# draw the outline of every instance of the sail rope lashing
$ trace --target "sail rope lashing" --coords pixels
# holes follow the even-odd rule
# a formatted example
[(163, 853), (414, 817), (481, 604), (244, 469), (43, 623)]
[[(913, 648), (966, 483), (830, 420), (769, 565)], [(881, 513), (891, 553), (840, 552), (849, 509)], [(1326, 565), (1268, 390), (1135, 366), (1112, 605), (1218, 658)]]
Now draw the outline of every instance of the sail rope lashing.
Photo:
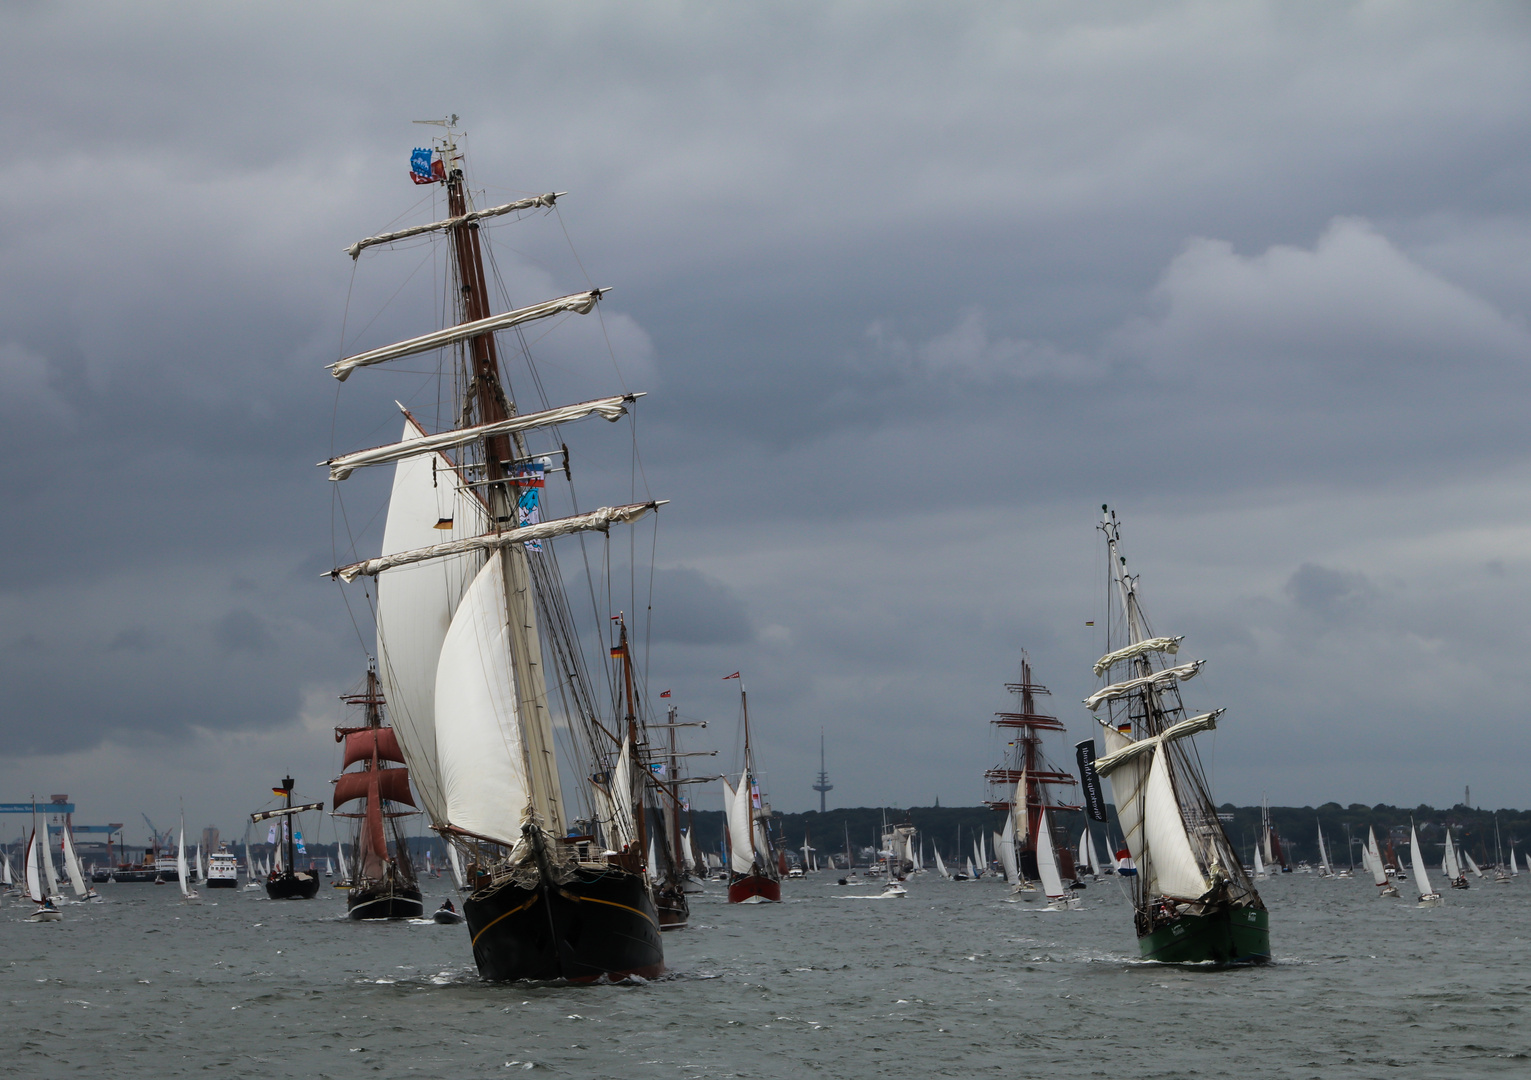
[(530, 321), (564, 313), (589, 314), (605, 290), (596, 289), (588, 292), (569, 295), (485, 318), (453, 325), (437, 331), (344, 358), (329, 366), (332, 375), (343, 382), (354, 370), (427, 351)]
[(330, 467), (330, 480), (343, 481), (357, 468), (394, 462), (421, 454), (459, 447), (498, 435), (514, 433), (569, 422), (596, 414), (613, 423), (628, 411), (627, 407), (643, 393), (615, 396), (567, 405), (539, 412), (515, 415), (506, 419), (418, 437), (333, 457), (318, 464)]
[(1101, 704), (1127, 696), (1142, 689), (1156, 690), (1192, 678), (1206, 661), (1198, 660), (1177, 667), (1163, 669), (1149, 675), (1106, 686), (1083, 701), (1091, 711), (1097, 710)]
[(1103, 675), (1105, 671), (1119, 662), (1143, 656), (1150, 652), (1159, 652), (1173, 655), (1178, 652), (1179, 644), (1183, 639), (1183, 635), (1172, 637), (1157, 637), (1145, 640), (1111, 652), (1097, 660), (1093, 669), (1097, 677)]
[(366, 248), (434, 232), (446, 232), (455, 227), (472, 222), (535, 208), (554, 209), (557, 198), (568, 192), (549, 192), (482, 210), (470, 211), (460, 216), (367, 237), (344, 249), (355, 261)]
[(665, 504), (669, 500), (657, 500), (649, 503), (603, 508), (575, 517), (556, 519), (502, 532), (476, 536), (365, 560), (332, 570), (324, 575), (350, 582), (363, 575), (373, 576), (394, 568), (468, 552), (489, 552), (517, 543), (526, 543), (544, 540), (581, 530), (605, 530), (613, 524), (628, 523)]

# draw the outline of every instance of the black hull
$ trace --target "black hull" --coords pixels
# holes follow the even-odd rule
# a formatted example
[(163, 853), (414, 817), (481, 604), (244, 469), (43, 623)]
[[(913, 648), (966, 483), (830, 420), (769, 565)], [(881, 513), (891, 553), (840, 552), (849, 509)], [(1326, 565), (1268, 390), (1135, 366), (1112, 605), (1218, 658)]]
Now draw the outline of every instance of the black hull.
[(237, 887), (237, 879), (229, 878), (209, 878), (205, 883), (205, 887), (211, 889), (218, 889), (222, 888), (233, 889)]
[(273, 873), (264, 883), (269, 898), (275, 900), (312, 899), (316, 894), (320, 883), (317, 875), (300, 871), (294, 872)]
[(410, 919), (423, 917), (423, 898), (418, 888), (408, 884), (389, 885), (385, 883), (375, 883), (352, 889), (348, 896), (348, 916), (354, 920), (377, 919)]
[(483, 978), (499, 981), (526, 979), (588, 982), (607, 977), (616, 979), (635, 974), (649, 979), (661, 973), (664, 966), (659, 921), (644, 878), (617, 868), (595, 869), (581, 867), (569, 881), (558, 884), (543, 880), (529, 888), (510, 881), (476, 891), (463, 904), (476, 964)]

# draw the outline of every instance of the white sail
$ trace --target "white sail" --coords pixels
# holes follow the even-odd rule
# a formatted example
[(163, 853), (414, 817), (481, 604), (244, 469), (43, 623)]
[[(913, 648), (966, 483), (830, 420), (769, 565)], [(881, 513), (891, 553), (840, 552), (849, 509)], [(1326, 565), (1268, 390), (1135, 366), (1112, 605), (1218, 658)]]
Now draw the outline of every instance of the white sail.
[[(1142, 828), (1142, 794), (1148, 762), (1140, 758), (1122, 761), (1107, 778), (1110, 784), (1125, 845), (1131, 857), (1137, 865), (1142, 866), (1144, 838)], [(1133, 745), (1134, 740), (1110, 724), (1103, 724), (1102, 738), (1108, 757)]]
[(1057, 865), (1055, 851), (1051, 835), (1050, 825), (1045, 809), (1040, 814), (1038, 827), (1036, 833), (1036, 853), (1039, 875), (1044, 892), (1049, 900), (1056, 900), (1066, 894)]
[(1122, 661), (1143, 656), (1150, 652), (1158, 652), (1172, 655), (1178, 652), (1179, 644), (1183, 639), (1183, 635), (1172, 637), (1157, 637), (1141, 641), (1109, 653), (1099, 659), (1094, 666), (1094, 674), (1098, 677), (1102, 676), (1107, 669)]
[(1149, 854), (1150, 893), (1186, 899), (1198, 899), (1212, 889), (1190, 841), (1168, 768), (1168, 749), (1162, 746), (1154, 755), (1144, 791), (1144, 836)]
[(12, 867), (7, 853), (0, 850), (0, 884), (7, 886), (13, 886), (15, 883), (13, 877)]
[(1454, 844), (1448, 829), (1444, 849), (1442, 869), (1447, 879), (1448, 884), (1455, 881), (1462, 873), (1456, 855)]
[(26, 887), (30, 898), (37, 903), (42, 903), (45, 898), (39, 878), (38, 867), (38, 858), (39, 852), (35, 828), (26, 848), (26, 864), (25, 871)]
[(509, 624), (502, 554), (497, 552), (484, 566), (462, 600), (444, 640), (436, 673), (435, 718), (436, 751), (445, 804), (445, 821), (461, 830), (513, 846), (521, 836), (521, 825), (533, 798), (527, 774), (526, 749), (518, 716), (518, 695), (509, 655)]
[(1516, 855), (1512, 844), (1509, 853), (1509, 861), (1510, 871), (1512, 876), (1518, 876), (1519, 872)]
[(1322, 830), (1321, 824), (1318, 825), (1318, 841), (1320, 857), (1320, 870), (1323, 875), (1329, 875), (1332, 871)]
[[(391, 724), (411, 772), (412, 780), (431, 825), (445, 823), (445, 802), (437, 763), (435, 721), (436, 672), (442, 645), (461, 597), (482, 567), (483, 554), (475, 552), (379, 574), (376, 612), (378, 667)], [(381, 550), (384, 555), (414, 549), (447, 537), (465, 537), (479, 534), (488, 527), (487, 513), (477, 498), (457, 486), (453, 472), (437, 466), (445, 461), (437, 455), (426, 454), (400, 461), (396, 466)], [(420, 438), (424, 433), (412, 419), (406, 418), (403, 439)]]
[(443, 232), (470, 222), (534, 208), (552, 208), (557, 198), (566, 193), (550, 192), (476, 211), (471, 211), (456, 217), (364, 238), (344, 250), (355, 260), (365, 248), (433, 232)]
[(183, 897), (189, 896), (189, 869), (186, 855), (184, 839), (184, 826), (179, 830), (177, 856), (177, 871), (179, 888)]
[(1261, 851), (1261, 845), (1257, 843), (1254, 849), (1254, 874), (1257, 879), (1263, 879), (1266, 877), (1265, 864), (1262, 858)]
[(1122, 697), (1144, 688), (1158, 689), (1177, 681), (1184, 681), (1193, 677), (1206, 662), (1199, 660), (1177, 667), (1166, 668), (1154, 673), (1104, 687), (1083, 701), (1091, 711), (1097, 710), (1101, 704)]
[(981, 833), (979, 839), (983, 866), (986, 868), (992, 860), (989, 852), (987, 849), (987, 838)]
[[(575, 421), (596, 413), (613, 423), (626, 413), (626, 405), (645, 394), (640, 392), (577, 403), (466, 428), (451, 430), (341, 455), (320, 463), (330, 468), (330, 481), (345, 480), (357, 468), (394, 462), (423, 453), (459, 447), (485, 438)], [(449, 474), (444, 480), (451, 482), (454, 478)]]
[(325, 576), (336, 577), (349, 583), (361, 576), (374, 576), (393, 569), (473, 553), (491, 553), (514, 545), (531, 543), (584, 531), (607, 531), (612, 524), (629, 523), (666, 504), (669, 500), (655, 500), (648, 503), (599, 508), (590, 512), (528, 525), (500, 532), (486, 533), (360, 561), (328, 572)]
[(968, 859), (968, 865), (967, 869), (969, 878), (976, 878), (978, 875), (973, 861), (970, 856)]
[(51, 855), (51, 839), (49, 827), (44, 823), (43, 829), (44, 833), (43, 845), (40, 850), (49, 898), (57, 897), (61, 895), (57, 873)]
[(337, 857), (341, 879), (344, 881), (350, 881), (350, 872), (347, 866), (344, 854), (344, 844), (337, 841)]
[(659, 866), (659, 860), (656, 836), (650, 834), (645, 870), (645, 874), (651, 882), (656, 881), (660, 877)]
[(1485, 876), (1483, 872), (1472, 858), (1469, 852), (1464, 847), (1462, 854), (1466, 861), (1468, 868), (1472, 871), (1474, 875), (1481, 879)]
[(1021, 877), (1016, 856), (1015, 829), (1015, 815), (1006, 815), (1003, 832), (995, 835), (995, 847), (1007, 881), (1013, 885), (1021, 885)]
[(610, 791), (611, 803), (611, 838), (620, 850), (627, 849), (636, 842), (637, 838), (634, 808), (635, 804), (633, 792), (633, 750), (630, 740), (624, 735), (616, 766), (613, 772)]
[(978, 837), (975, 836), (972, 840), (973, 850), (973, 860), (980, 866), (984, 865), (982, 850)]
[(202, 846), (199, 842), (196, 849), (196, 875), (199, 880), (205, 880), (206, 874)]
[(947, 870), (937, 848), (933, 848), (933, 856), (935, 865), (939, 873), (942, 878), (950, 878), (951, 876)]
[(725, 796), (725, 807), (728, 829), (730, 869), (735, 873), (748, 875), (754, 867), (754, 848), (753, 831), (751, 826), (752, 812), (747, 774), (742, 774), (737, 787), (731, 786), (726, 778), (722, 780)]
[(1382, 886), (1387, 884), (1386, 869), (1380, 854), (1380, 850), (1377, 844), (1374, 829), (1369, 826), (1368, 835), (1368, 844), (1367, 851), (1371, 869), (1375, 884)]
[(466, 880), (456, 844), (448, 840), (446, 847), (446, 855), (456, 887), (460, 890), (465, 887)]
[(569, 295), (474, 321), (457, 324), (438, 331), (351, 356), (330, 365), (331, 372), (337, 380), (344, 381), (356, 369), (427, 351), (494, 331), (505, 329), (538, 319), (566, 312), (586, 314), (592, 310), (604, 290), (593, 290), (588, 292)]
[(84, 879), (73, 843), (70, 829), (66, 826), (62, 831), (65, 868), (71, 887), (77, 897), (83, 898), (88, 894), (89, 888)]
[(1427, 875), (1425, 861), (1418, 838), (1417, 831), (1411, 821), (1411, 871), (1421, 899), (1434, 892)]

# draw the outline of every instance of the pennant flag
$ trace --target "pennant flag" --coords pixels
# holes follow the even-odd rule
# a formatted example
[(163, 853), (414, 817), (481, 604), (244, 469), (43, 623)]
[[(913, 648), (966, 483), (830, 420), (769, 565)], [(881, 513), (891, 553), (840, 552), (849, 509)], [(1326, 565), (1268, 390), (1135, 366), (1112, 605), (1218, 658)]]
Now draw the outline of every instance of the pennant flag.
[(664, 690), (659, 696), (662, 698), (668, 698), (672, 696), (670, 690)]
[(736, 670), (736, 672), (728, 676), (723, 677), (724, 681), (731, 679), (736, 679), (741, 677), (740, 672)]

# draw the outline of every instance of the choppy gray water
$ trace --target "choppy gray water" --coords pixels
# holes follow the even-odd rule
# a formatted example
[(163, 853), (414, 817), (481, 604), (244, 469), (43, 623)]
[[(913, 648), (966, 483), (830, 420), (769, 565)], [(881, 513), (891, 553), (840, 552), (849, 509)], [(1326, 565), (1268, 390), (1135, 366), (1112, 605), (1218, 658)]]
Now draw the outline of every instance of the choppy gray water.
[(182, 907), (172, 887), (105, 885), (106, 905), (67, 906), (63, 924), (23, 924), (31, 905), (8, 902), (0, 910), (1, 1062), (16, 1076), (475, 1077), (525, 1070), (575, 1078), (873, 1076), (1377, 1077), (1390, 1067), (1407, 1077), (1531, 1076), (1531, 880), (1448, 893), (1445, 908), (1420, 911), (1410, 901), (1378, 900), (1370, 882), (1293, 874), (1263, 882), (1277, 963), (1263, 969), (1201, 971), (1139, 963), (1126, 902), (1109, 879), (1089, 888), (1083, 912), (1051, 912), (1010, 900), (1004, 885), (915, 877), (906, 900), (877, 900), (823, 876), (785, 884), (782, 905), (729, 907), (717, 888), (693, 899), (692, 927), (665, 937), (671, 976), (638, 986), (493, 985), (477, 980), (464, 928), (416, 924), (354, 924), (343, 919), (344, 892), (325, 888), (314, 902), (270, 902), (255, 892), (207, 893), (203, 907)]

